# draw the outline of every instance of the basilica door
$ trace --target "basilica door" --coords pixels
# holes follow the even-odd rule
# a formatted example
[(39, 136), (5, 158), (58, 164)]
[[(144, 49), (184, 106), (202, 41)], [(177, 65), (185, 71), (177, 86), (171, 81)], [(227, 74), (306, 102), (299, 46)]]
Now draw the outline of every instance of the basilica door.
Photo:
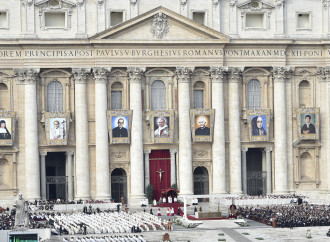
[(172, 186), (170, 185), (171, 179), (170, 154), (169, 150), (153, 150), (150, 154), (149, 158), (150, 166), (150, 184), (153, 185), (154, 189), (154, 194), (153, 198), (157, 200), (158, 201), (161, 196), (162, 189), (166, 189)]

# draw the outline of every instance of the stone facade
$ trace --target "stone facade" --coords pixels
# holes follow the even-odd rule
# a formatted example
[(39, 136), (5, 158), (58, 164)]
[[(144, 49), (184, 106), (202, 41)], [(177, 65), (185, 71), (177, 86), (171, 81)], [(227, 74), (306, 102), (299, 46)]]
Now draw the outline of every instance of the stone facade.
[[(207, 193), (214, 194), (243, 194), (298, 193), (327, 198), (330, 193), (330, 83), (329, 69), (330, 63), (330, 3), (326, 0), (303, 0), (298, 2), (291, 0), (242, 1), (238, 0), (168, 0), (164, 6), (162, 1), (127, 0), (123, 1), (107, 0), (98, 1), (70, 0), (8, 0), (0, 4), (0, 119), (13, 121), (11, 128), (13, 145), (0, 140), (0, 198), (13, 201), (19, 191), (29, 200), (50, 198), (50, 194), (69, 199), (108, 199), (113, 195), (114, 183), (117, 178), (121, 188), (130, 203), (135, 204), (145, 197), (145, 187), (150, 183), (149, 156), (153, 150), (168, 150), (170, 156), (171, 184), (177, 184), (181, 194)], [(158, 81), (162, 82), (164, 103), (160, 111), (173, 111), (173, 142), (162, 141), (157, 144), (152, 137), (154, 133), (154, 84)], [(109, 143), (109, 110), (132, 110), (128, 138), (124, 143)], [(195, 109), (199, 111), (214, 109), (214, 119), (210, 118), (212, 142), (199, 142), (195, 136), (192, 119)], [(52, 117), (64, 119), (65, 142), (49, 142), (54, 122)], [(267, 136), (253, 137), (252, 118), (259, 115), (265, 116)], [(316, 128), (315, 135), (302, 135), (305, 114), (311, 114)], [(256, 188), (249, 184), (254, 178), (263, 184)], [(198, 173), (196, 168), (203, 168), (203, 174)], [(119, 168), (124, 174), (116, 176)], [(7, 116), (13, 111), (16, 117)], [(115, 102), (120, 99), (120, 108)], [(66, 184), (62, 189), (57, 184)]]

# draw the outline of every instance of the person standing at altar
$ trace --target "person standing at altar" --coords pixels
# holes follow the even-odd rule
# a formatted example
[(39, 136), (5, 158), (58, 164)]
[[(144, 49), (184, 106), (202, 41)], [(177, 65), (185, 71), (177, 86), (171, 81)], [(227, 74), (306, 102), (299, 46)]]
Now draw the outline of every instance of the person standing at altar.
[(168, 203), (172, 203), (172, 197), (170, 195), (168, 198)]
[(172, 206), (171, 211), (171, 216), (174, 216), (174, 212), (175, 214), (174, 209)]
[(154, 198), (153, 202), (153, 206), (157, 206), (157, 202)]
[(166, 203), (166, 198), (164, 196), (162, 201), (164, 202), (162, 203)]

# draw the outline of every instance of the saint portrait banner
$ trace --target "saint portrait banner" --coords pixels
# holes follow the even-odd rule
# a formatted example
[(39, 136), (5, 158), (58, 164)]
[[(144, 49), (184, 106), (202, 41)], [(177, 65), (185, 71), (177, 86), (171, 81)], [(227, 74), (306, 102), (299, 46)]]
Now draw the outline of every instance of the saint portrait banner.
[(51, 146), (67, 145), (68, 143), (68, 139), (70, 123), (70, 112), (46, 112), (45, 115), (45, 125), (47, 144)]
[(132, 111), (130, 110), (112, 110), (107, 112), (108, 122), (108, 126), (110, 142), (112, 144), (129, 144), (130, 142), (130, 134), (132, 118)]
[(194, 142), (211, 142), (213, 141), (214, 119), (214, 109), (192, 109), (190, 110), (191, 122), (191, 127), (192, 137)]
[(0, 146), (13, 146), (14, 142), (15, 132), (15, 128), (16, 116), (15, 112), (7, 111), (0, 111)]
[(151, 139), (153, 143), (173, 143), (174, 125), (174, 110), (168, 110), (164, 111), (150, 111), (151, 127)]
[(247, 110), (248, 123), (249, 131), (249, 138), (251, 142), (260, 142), (269, 141), (270, 123), (270, 110), (268, 109), (257, 109), (255, 110)]
[(298, 108), (297, 111), (297, 119), (298, 135), (301, 140), (318, 140), (319, 138), (320, 117), (319, 119), (320, 108)]

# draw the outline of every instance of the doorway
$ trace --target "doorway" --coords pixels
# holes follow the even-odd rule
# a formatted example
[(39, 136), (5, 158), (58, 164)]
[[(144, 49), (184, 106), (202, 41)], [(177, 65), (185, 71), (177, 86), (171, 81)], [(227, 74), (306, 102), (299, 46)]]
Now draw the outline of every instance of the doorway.
[[(194, 171), (193, 177), (194, 181), (194, 195), (204, 195), (209, 194), (209, 175), (207, 169), (204, 167), (197, 167)], [(207, 203), (208, 199), (206, 199), (198, 198), (199, 202), (206, 201)]]
[(265, 195), (266, 193), (266, 181), (267, 175), (266, 171), (263, 171), (263, 159), (262, 150), (264, 149), (254, 148), (249, 148), (246, 155), (247, 178), (247, 194), (252, 196), (261, 195)]
[(111, 196), (115, 203), (116, 202), (121, 202), (121, 196), (124, 196), (125, 201), (127, 201), (127, 175), (124, 169), (120, 168), (117, 168), (113, 170), (111, 174)]
[(46, 158), (46, 194), (47, 200), (55, 200), (60, 199), (67, 200), (67, 187), (66, 164), (66, 159), (65, 152), (48, 152)]

